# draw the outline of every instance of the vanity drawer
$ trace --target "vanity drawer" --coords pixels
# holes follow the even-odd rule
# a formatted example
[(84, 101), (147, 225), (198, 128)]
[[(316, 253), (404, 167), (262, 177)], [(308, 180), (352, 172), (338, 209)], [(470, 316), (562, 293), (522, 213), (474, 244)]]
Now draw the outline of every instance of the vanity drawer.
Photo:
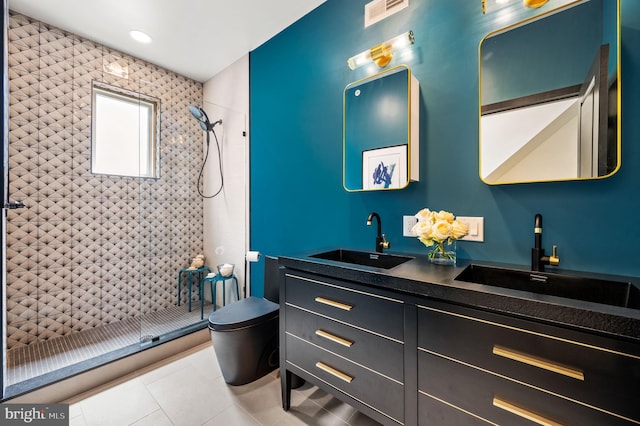
[[(635, 354), (628, 354), (593, 344), (593, 339), (577, 339), (580, 335), (548, 326), (487, 313), (483, 313), (457, 308), (454, 312), (430, 307), (420, 307), (418, 315), (418, 347), (429, 352), (442, 355), (519, 381), (631, 419), (640, 420), (640, 405), (638, 401), (638, 387), (640, 383), (640, 358)], [(523, 328), (530, 323), (532, 328)]]
[(326, 282), (300, 275), (286, 274), (286, 303), (359, 327), (369, 330), (403, 342), (404, 330), (404, 304), (399, 300), (372, 294), (368, 292), (341, 286), (339, 281), (328, 280)]
[(446, 402), (450, 407), (496, 424), (514, 426), (530, 426), (534, 424), (559, 425), (603, 426), (631, 425), (629, 421), (589, 407), (474, 368), (419, 350), (418, 359), (419, 407), (420, 424), (428, 424), (422, 419), (430, 417), (434, 426), (440, 425), (447, 426), (452, 424), (450, 420), (460, 417), (443, 411), (441, 423), (433, 420), (435, 414), (425, 411), (434, 409), (427, 403), (434, 398)]
[(453, 425), (476, 426), (488, 426), (486, 420), (476, 417), (471, 413), (462, 410), (452, 406), (444, 401), (432, 396), (428, 396), (423, 393), (418, 393), (418, 425), (423, 426), (449, 426)]
[(404, 372), (403, 365), (404, 345), (399, 342), (368, 332), (292, 306), (286, 306), (286, 331), (300, 338), (346, 358), (396, 380), (402, 381)]
[(289, 334), (286, 334), (286, 362), (294, 365), (320, 380), (401, 424), (404, 420), (404, 388), (403, 384), (375, 373), (357, 364), (338, 356)]

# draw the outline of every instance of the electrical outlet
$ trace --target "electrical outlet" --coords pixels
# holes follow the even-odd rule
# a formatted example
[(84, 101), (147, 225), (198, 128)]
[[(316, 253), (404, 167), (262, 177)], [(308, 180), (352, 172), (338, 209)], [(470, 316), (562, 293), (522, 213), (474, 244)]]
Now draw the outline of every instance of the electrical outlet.
[(467, 217), (457, 216), (456, 220), (466, 224), (469, 228), (469, 233), (464, 237), (460, 240), (469, 241), (484, 242), (484, 217)]
[(413, 227), (417, 222), (418, 221), (416, 217), (412, 215), (410, 216), (405, 216), (407, 215), (403, 216), (403, 236), (408, 237), (414, 237), (412, 230)]

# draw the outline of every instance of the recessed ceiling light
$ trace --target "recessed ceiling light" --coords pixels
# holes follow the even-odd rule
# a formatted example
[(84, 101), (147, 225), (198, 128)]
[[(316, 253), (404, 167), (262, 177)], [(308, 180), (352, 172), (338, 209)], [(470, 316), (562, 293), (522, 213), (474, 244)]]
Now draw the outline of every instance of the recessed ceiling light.
[(152, 39), (149, 35), (141, 31), (137, 30), (131, 30), (129, 33), (132, 38), (137, 41), (143, 43), (151, 43)]

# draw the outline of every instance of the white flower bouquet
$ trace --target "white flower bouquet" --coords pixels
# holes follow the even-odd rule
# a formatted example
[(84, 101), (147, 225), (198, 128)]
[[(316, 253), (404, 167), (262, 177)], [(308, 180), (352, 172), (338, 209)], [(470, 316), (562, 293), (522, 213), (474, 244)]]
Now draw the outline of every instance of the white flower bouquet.
[(456, 240), (463, 237), (468, 234), (468, 227), (465, 223), (458, 221), (452, 213), (444, 211), (435, 212), (426, 208), (419, 211), (415, 216), (419, 220), (412, 229), (412, 233), (427, 247), (432, 247), (428, 254), (429, 259), (436, 263), (455, 264), (456, 259), (455, 244)]

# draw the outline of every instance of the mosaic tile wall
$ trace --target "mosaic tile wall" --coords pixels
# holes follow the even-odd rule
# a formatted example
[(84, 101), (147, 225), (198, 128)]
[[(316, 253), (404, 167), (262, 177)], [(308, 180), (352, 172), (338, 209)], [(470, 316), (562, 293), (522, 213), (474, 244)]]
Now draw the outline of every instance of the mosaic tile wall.
[[(7, 221), (7, 345), (12, 348), (164, 309), (177, 304), (177, 271), (188, 265), (191, 258), (203, 250), (203, 202), (196, 192), (197, 177), (202, 160), (202, 132), (188, 112), (188, 105), (202, 103), (202, 84), (143, 61), (11, 11), (9, 23), (10, 139), (10, 199), (24, 202), (27, 208), (9, 211)], [(90, 174), (91, 130), (91, 89), (92, 79), (156, 97), (161, 99), (161, 141), (160, 180)], [(104, 71), (114, 61), (129, 73), (126, 79)]]

